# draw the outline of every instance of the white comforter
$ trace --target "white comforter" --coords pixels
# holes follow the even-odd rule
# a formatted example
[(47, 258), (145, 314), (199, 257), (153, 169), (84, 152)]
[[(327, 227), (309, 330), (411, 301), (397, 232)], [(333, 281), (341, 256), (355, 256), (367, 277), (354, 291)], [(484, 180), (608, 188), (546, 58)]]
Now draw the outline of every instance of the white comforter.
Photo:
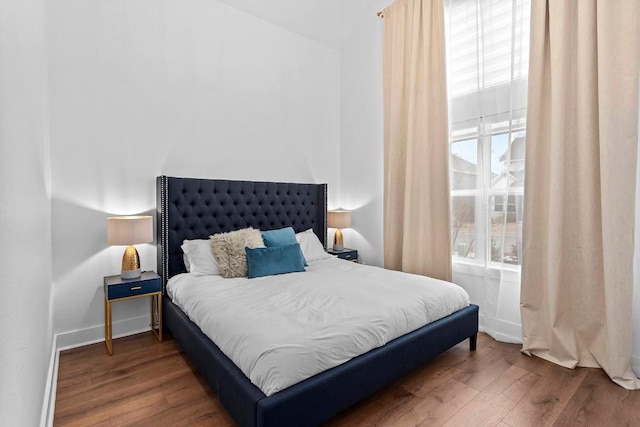
[(330, 258), (309, 263), (308, 271), (251, 279), (224, 279), (219, 276), (196, 277), (189, 274), (176, 275), (167, 285), (169, 296), (242, 371), (246, 376), (268, 396), (323, 371), (341, 364), (357, 356), (469, 305), (469, 296), (463, 289), (454, 284), (421, 276), (407, 274)]

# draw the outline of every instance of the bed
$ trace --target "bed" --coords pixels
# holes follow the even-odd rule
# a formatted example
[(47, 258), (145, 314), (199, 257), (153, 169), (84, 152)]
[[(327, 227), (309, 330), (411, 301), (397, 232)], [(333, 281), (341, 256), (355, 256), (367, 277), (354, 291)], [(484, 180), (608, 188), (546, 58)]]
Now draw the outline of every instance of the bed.
[[(464, 340), (469, 339), (471, 351), (475, 350), (478, 327), (478, 306), (469, 305), (453, 313), (350, 360), (268, 396), (250, 381), (243, 373), (170, 298), (163, 298), (164, 325), (172, 334), (237, 423), (242, 426), (299, 426), (319, 424)], [(296, 233), (311, 229), (326, 247), (327, 184), (304, 184), (179, 178), (160, 176), (157, 180), (157, 208), (158, 270), (165, 285), (169, 279), (186, 271), (180, 246), (185, 239), (207, 239), (209, 235), (249, 227), (266, 230), (292, 226)]]

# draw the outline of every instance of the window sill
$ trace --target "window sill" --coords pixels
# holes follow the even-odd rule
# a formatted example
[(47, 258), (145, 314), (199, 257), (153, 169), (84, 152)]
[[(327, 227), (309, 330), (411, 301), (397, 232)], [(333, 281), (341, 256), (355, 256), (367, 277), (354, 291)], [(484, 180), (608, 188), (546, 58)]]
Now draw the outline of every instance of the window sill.
[(500, 280), (501, 276), (503, 280), (518, 283), (520, 283), (521, 267), (506, 264), (502, 267), (497, 263), (491, 263), (485, 268), (484, 264), (481, 263), (454, 257), (452, 263), (454, 273), (458, 273), (463, 274), (480, 277), (485, 277), (491, 279)]

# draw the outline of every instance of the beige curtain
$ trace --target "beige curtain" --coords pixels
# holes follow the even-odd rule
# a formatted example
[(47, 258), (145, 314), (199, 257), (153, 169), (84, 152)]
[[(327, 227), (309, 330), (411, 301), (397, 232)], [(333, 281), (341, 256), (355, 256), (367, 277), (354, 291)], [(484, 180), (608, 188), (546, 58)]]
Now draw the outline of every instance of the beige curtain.
[(444, 8), (442, 0), (398, 0), (383, 11), (384, 21), (384, 257), (385, 267), (451, 281), (451, 249), (448, 130), (445, 53)]
[(638, 103), (639, 2), (635, 0), (532, 0), (529, 94), (527, 128), (521, 305), (524, 351), (570, 368), (577, 366), (602, 367), (615, 382), (629, 389), (638, 388), (640, 384), (630, 368), (632, 344), (632, 259), (634, 251), (634, 199), (635, 195)]

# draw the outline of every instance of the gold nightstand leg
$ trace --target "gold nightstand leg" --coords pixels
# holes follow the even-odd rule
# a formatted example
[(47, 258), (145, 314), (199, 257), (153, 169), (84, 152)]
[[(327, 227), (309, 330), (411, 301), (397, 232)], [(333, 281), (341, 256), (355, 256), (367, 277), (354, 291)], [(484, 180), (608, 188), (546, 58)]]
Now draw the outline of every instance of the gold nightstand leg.
[(112, 346), (112, 323), (111, 306), (111, 302), (104, 298), (104, 314), (105, 320), (104, 318), (105, 326), (105, 342), (109, 355), (113, 355)]
[(163, 325), (162, 318), (163, 320), (162, 313), (162, 293), (159, 293), (157, 299), (158, 303), (158, 315), (159, 339), (160, 343), (162, 341)]
[[(162, 339), (162, 293), (159, 292), (151, 296), (151, 328), (152, 332), (161, 343)], [(154, 323), (154, 302), (157, 309), (158, 319), (158, 329), (155, 328)]]
[(154, 332), (154, 336), (155, 335), (154, 316), (154, 304), (155, 294), (152, 294), (150, 297), (150, 321), (151, 331)]

